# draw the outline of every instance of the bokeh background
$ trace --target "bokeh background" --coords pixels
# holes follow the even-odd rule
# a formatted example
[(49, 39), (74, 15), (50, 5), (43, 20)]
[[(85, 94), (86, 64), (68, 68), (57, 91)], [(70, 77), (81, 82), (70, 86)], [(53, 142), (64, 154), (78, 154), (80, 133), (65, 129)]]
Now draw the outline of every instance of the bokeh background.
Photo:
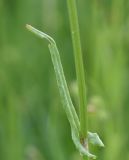
[[(80, 160), (80, 155), (76, 150), (71, 139), (70, 127), (67, 119), (61, 104), (50, 55), (46, 42), (36, 37), (25, 29), (26, 23), (30, 24), (52, 36), (56, 40), (60, 53), (65, 74), (72, 98), (77, 110), (78, 110), (77, 93), (76, 79), (73, 53), (67, 9), (66, 0), (0, 0), (0, 160)], [(99, 160), (129, 160), (129, 0), (77, 0), (78, 12), (83, 53), (83, 57), (85, 66), (86, 80), (88, 97), (89, 131), (96, 132), (101, 136), (105, 145), (104, 149), (90, 146), (91, 151), (97, 155)]]

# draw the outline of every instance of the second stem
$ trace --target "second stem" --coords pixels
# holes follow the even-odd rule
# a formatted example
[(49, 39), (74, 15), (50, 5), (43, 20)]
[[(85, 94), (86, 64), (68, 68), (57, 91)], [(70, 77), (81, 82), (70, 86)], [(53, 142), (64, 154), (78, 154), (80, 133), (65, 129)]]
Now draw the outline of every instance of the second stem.
[(76, 1), (74, 0), (67, 0), (68, 9), (70, 22), (72, 37), (73, 46), (74, 50), (75, 64), (77, 80), (79, 93), (79, 108), (80, 116), (79, 114), (80, 120), (80, 139), (82, 143), (83, 143), (87, 135), (87, 107), (86, 90), (85, 77), (84, 70), (82, 54), (81, 44), (80, 37), (79, 27), (77, 11)]

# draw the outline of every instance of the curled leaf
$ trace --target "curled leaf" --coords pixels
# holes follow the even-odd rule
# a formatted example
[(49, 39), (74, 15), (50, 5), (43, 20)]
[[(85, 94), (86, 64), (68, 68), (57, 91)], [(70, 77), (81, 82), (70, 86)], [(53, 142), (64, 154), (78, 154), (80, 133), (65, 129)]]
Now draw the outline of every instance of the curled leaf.
[(97, 145), (101, 147), (104, 147), (104, 145), (102, 141), (98, 135), (99, 134), (95, 133), (88, 132), (88, 142), (94, 145)]
[[(81, 144), (80, 139), (78, 135), (76, 135), (74, 131), (72, 131), (72, 138), (74, 143), (75, 144), (76, 148), (80, 153), (82, 156), (88, 156), (89, 158), (96, 159), (96, 156), (92, 154), (89, 152), (88, 147), (87, 148), (85, 147)], [(88, 146), (88, 145), (87, 146)]]

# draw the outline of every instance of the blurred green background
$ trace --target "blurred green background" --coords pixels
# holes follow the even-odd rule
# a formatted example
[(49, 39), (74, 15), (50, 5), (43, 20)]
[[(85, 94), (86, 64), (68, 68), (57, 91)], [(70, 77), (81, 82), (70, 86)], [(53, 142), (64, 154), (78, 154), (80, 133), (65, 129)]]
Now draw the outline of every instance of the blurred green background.
[[(72, 142), (69, 123), (63, 110), (59, 95), (50, 55), (46, 42), (34, 36), (25, 29), (25, 24), (28, 23), (52, 36), (56, 41), (59, 49), (64, 70), (73, 101), (78, 111), (78, 107), (76, 99), (77, 93), (76, 79), (72, 46), (66, 0), (0, 0), (0, 160), (79, 160), (80, 157)], [(91, 148), (91, 151), (97, 155), (99, 160), (129, 160), (129, 80), (129, 0), (77, 0), (82, 45), (86, 77), (86, 82), (88, 90), (88, 99), (89, 129), (90, 131), (99, 133), (105, 144), (105, 149)]]

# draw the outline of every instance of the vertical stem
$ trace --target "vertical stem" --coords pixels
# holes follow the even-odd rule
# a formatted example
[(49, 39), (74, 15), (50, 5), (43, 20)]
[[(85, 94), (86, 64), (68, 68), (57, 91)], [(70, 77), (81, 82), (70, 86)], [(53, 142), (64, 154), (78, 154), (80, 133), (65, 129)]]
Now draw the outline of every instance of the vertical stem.
[(75, 61), (76, 73), (78, 86), (79, 94), (79, 102), (80, 126), (80, 138), (83, 144), (84, 141), (82, 141), (86, 138), (87, 132), (87, 115), (86, 94), (86, 90), (85, 77), (83, 63), (82, 53), (81, 46), (80, 35), (79, 30), (78, 17), (77, 12), (76, 1), (74, 0), (67, 0), (68, 9), (70, 21), (72, 37), (74, 52)]

